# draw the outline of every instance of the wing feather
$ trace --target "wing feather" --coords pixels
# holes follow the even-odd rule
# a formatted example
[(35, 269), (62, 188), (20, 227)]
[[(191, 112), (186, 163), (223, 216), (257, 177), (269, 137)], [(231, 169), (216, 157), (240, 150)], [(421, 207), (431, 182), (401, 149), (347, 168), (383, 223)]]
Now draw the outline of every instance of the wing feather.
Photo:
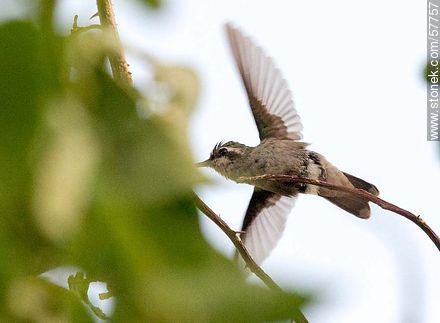
[(276, 246), (283, 233), (287, 218), (293, 207), (297, 197), (290, 197), (282, 196), (278, 194), (258, 189), (254, 189), (243, 223), (242, 230), (244, 232), (241, 236), (242, 241), (250, 254), (257, 264), (261, 264), (269, 255)]
[(276, 68), (271, 58), (267, 56), (261, 48), (255, 45), (249, 37), (245, 36), (236, 28), (227, 23), (226, 28), (229, 41), (235, 61), (243, 81), (257, 126), (261, 140), (272, 137), (283, 139), (288, 138), (299, 141), (302, 137), (302, 126), (301, 121), (294, 106), (292, 95), (289, 89), (286, 81), (282, 76), (280, 70)]

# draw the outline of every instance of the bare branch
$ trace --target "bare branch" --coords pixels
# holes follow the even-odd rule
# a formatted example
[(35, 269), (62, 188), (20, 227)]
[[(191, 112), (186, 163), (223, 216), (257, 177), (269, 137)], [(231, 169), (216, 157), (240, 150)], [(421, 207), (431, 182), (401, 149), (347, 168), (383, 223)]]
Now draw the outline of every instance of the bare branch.
[[(231, 229), (225, 221), (212, 210), (193, 192), (193, 198), (197, 207), (202, 212), (216, 224), (228, 237), (234, 245), (241, 256), (245, 262), (248, 268), (258, 277), (270, 288), (274, 290), (282, 292), (283, 291), (273, 280), (268, 274), (264, 272), (262, 268), (255, 262), (249, 254), (244, 245), (237, 232)], [(299, 311), (298, 314), (295, 318), (295, 322), (300, 323), (307, 323), (308, 321), (304, 315)]]
[(355, 188), (350, 188), (331, 184), (327, 182), (301, 177), (286, 175), (260, 175), (262, 176), (248, 177), (244, 177), (240, 178), (240, 181), (251, 181), (264, 179), (296, 183), (304, 183), (324, 187), (338, 191), (349, 193), (363, 198), (377, 205), (383, 209), (388, 210), (397, 214), (401, 215), (414, 223), (424, 231), (435, 245), (440, 252), (440, 238), (432, 229), (421, 217), (384, 200), (364, 190)]
[(126, 60), (124, 51), (120, 41), (112, 3), (111, 0), (97, 0), (98, 15), (99, 15), (101, 25), (106, 29), (110, 31), (112, 34), (116, 43), (117, 51), (109, 56), (109, 59), (113, 75), (116, 80), (119, 80), (131, 86), (133, 82), (131, 73), (129, 70), (129, 65)]

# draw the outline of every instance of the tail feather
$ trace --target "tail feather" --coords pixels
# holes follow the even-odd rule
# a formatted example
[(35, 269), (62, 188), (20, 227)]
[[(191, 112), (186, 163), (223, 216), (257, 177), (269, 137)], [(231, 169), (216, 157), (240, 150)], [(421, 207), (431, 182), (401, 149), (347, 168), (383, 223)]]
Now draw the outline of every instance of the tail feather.
[[(337, 206), (354, 215), (360, 218), (365, 219), (369, 218), (371, 213), (370, 208), (366, 199), (359, 196), (353, 195), (348, 193), (334, 192), (330, 192), (324, 189), (320, 189), (318, 194)], [(373, 185), (361, 179), (349, 174), (339, 172), (340, 176), (339, 175), (335, 176), (335, 172), (332, 179), (335, 183), (337, 179), (339, 185), (345, 182), (347, 184), (352, 185), (356, 188), (362, 189), (368, 192), (377, 196), (379, 193), (378, 189)], [(342, 181), (341, 176), (345, 177)], [(348, 184), (347, 179), (349, 182)]]
[(362, 198), (347, 194), (335, 197), (323, 197), (337, 206), (354, 215), (362, 219), (366, 219), (370, 217), (370, 208), (367, 201)]
[(364, 190), (374, 195), (378, 196), (379, 194), (379, 192), (376, 186), (365, 181), (361, 179), (347, 173), (343, 172), (343, 173), (355, 188), (363, 189)]

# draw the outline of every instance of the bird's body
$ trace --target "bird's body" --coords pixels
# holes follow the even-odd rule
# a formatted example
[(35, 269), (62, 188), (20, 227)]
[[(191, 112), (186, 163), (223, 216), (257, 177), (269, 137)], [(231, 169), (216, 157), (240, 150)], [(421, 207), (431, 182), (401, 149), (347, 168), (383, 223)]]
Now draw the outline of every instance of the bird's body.
[[(305, 148), (305, 144), (291, 140), (265, 139), (257, 147), (249, 147), (245, 145), (233, 142), (229, 142), (223, 145), (230, 148), (232, 158), (226, 163), (214, 166), (214, 169), (227, 178), (239, 183), (246, 183), (262, 189), (288, 196), (296, 195), (298, 191), (294, 186), (284, 184), (290, 184), (266, 180), (251, 181), (244, 179), (269, 174), (278, 174), (302, 176), (307, 175), (307, 168), (308, 152)], [(234, 148), (236, 153), (233, 155)]]
[(268, 138), (255, 147), (250, 147), (237, 142), (229, 142), (218, 145), (214, 151), (219, 151), (222, 147), (225, 152), (224, 158), (215, 158), (210, 166), (225, 177), (238, 183), (253, 185), (256, 189), (263, 190), (283, 196), (294, 197), (299, 193), (314, 194), (324, 197), (338, 206), (338, 200), (346, 201), (348, 197), (354, 201), (343, 209), (361, 218), (368, 218), (370, 214), (368, 203), (357, 197), (353, 197), (346, 193), (312, 185), (257, 178), (263, 175), (290, 175), (324, 181), (336, 185), (352, 188), (358, 187), (377, 195), (378, 191), (375, 186), (353, 176), (342, 172), (329, 162), (319, 153), (306, 149), (307, 144), (289, 139)]
[(277, 243), (284, 229), (285, 223), (299, 193), (314, 194), (323, 197), (335, 205), (360, 218), (369, 218), (370, 210), (367, 200), (347, 193), (307, 184), (254, 178), (263, 175), (289, 175), (319, 180), (341, 186), (364, 189), (375, 195), (380, 194), (375, 186), (356, 177), (341, 171), (329, 162), (320, 154), (307, 149), (307, 144), (299, 141), (302, 137), (302, 124), (294, 106), (290, 92), (284, 79), (269, 57), (247, 37), (234, 27), (227, 25), (228, 38), (246, 90), (261, 140), (259, 145), (252, 147), (233, 141), (216, 144), (209, 159), (198, 165), (212, 168), (225, 177), (239, 183), (244, 183), (254, 186), (254, 191), (244, 218), (241, 237), (251, 255), (257, 263), (261, 263), (270, 253)]

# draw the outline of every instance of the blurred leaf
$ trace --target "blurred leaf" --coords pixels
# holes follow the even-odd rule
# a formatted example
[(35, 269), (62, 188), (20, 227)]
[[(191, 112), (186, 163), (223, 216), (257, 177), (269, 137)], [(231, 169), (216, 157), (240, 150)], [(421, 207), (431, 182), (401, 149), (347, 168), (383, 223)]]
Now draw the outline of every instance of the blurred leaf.
[(46, 49), (43, 41), (44, 37), (31, 22), (13, 21), (0, 25), (0, 94), (2, 105), (0, 116), (0, 201), (2, 207), (2, 215), (0, 219), (0, 251), (2, 255), (0, 262), (0, 285), (0, 299), (4, 296), (5, 288), (13, 277), (23, 274), (37, 273), (44, 268), (48, 269), (56, 255), (57, 249), (49, 244), (40, 234), (35, 224), (30, 205), (33, 183), (34, 162), (36, 155), (35, 139), (41, 128), (41, 122), (44, 111), (44, 103), (54, 88), (53, 76), (49, 67), (51, 63), (45, 58)]
[(13, 321), (50, 323), (51, 322), (93, 322), (85, 308), (74, 295), (63, 288), (54, 285), (48, 282), (38, 278), (28, 278), (17, 280), (13, 282), (8, 291), (7, 303), (15, 319), (10, 318), (6, 320), (1, 320), (4, 322), (9, 322)]
[(423, 70), (423, 76), (426, 82), (430, 83), (431, 81), (429, 75), (428, 77), (429, 71), (429, 70), (431, 67), (431, 65), (429, 61), (425, 66)]
[(40, 103), (44, 94), (45, 84), (44, 79), (48, 72), (47, 65), (44, 61), (41, 36), (32, 24), (18, 21), (8, 23), (0, 26), (0, 41), (2, 45), (0, 52), (0, 99), (2, 103), (2, 108), (0, 114), (0, 140), (2, 144), (0, 148), (0, 203), (8, 212), (17, 211), (23, 207), (22, 203), (28, 190), (30, 167), (29, 152), (41, 115)]
[(163, 0), (142, 0), (142, 2), (146, 4), (149, 7), (153, 9), (157, 9), (161, 8), (163, 4)]
[(155, 79), (157, 83), (166, 83), (169, 100), (168, 106), (165, 110), (167, 114), (181, 114), (184, 119), (176, 118), (176, 124), (185, 124), (197, 101), (199, 94), (199, 90), (200, 86), (198, 77), (193, 70), (187, 67), (175, 66), (157, 65), (155, 71)]
[(161, 118), (155, 117), (144, 120), (138, 117), (136, 106), (137, 102), (133, 95), (120, 88), (107, 74), (98, 71), (96, 75), (97, 81), (95, 91), (88, 99), (87, 103), (95, 117), (104, 152), (103, 174), (108, 174), (107, 179), (113, 182), (112, 186), (120, 188), (120, 193), (133, 194), (147, 203), (172, 198), (179, 194), (185, 193), (195, 184), (201, 181), (202, 177), (194, 167), (192, 157), (186, 148), (181, 145), (181, 137), (187, 134), (183, 132), (175, 133)]
[(101, 27), (100, 29), (87, 32), (76, 32), (71, 35), (66, 43), (66, 55), (68, 63), (76, 70), (76, 73), (87, 73), (86, 77), (90, 77), (94, 70), (98, 66), (103, 66), (106, 56), (113, 54), (117, 51), (117, 47), (114, 41), (114, 36), (107, 30)]
[[(70, 97), (64, 97), (53, 101), (47, 112), (47, 119), (49, 134), (44, 137), (44, 144), (45, 148), (41, 155), (41, 159), (36, 166), (35, 192), (32, 203), (36, 221), (43, 233), (49, 238), (58, 241), (64, 241), (70, 238), (79, 225), (91, 192), (100, 150), (90, 117), (78, 101)], [(63, 105), (63, 109), (58, 108)]]

